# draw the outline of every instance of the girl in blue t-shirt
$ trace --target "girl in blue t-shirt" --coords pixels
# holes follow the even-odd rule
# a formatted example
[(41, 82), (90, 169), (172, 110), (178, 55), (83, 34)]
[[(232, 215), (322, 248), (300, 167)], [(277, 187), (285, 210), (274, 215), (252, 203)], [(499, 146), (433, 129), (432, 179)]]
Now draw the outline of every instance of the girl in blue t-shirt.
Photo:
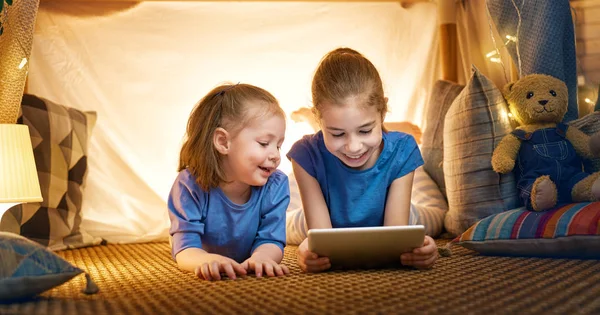
[[(384, 95), (381, 79), (374, 65), (360, 53), (348, 48), (339, 48), (328, 53), (321, 61), (312, 81), (313, 114), (321, 126), (321, 131), (303, 138), (295, 143), (287, 155), (291, 161), (299, 189), (308, 229), (321, 228), (406, 225), (409, 221), (410, 202), (414, 171), (423, 161), (414, 138), (408, 134), (397, 132), (388, 132), (382, 127), (387, 108), (387, 99)], [(434, 264), (438, 256), (436, 244), (431, 237), (426, 236), (422, 247), (400, 255), (399, 260), (405, 265), (427, 268)], [(331, 267), (329, 259), (309, 252), (306, 238), (298, 247), (298, 262), (302, 270), (309, 272), (325, 271)]]
[(288, 268), (281, 264), (285, 242), (285, 211), (290, 201), (288, 177), (277, 169), (280, 162), (280, 150), (285, 134), (285, 115), (274, 96), (262, 89), (248, 84), (220, 85), (208, 93), (194, 108), (188, 121), (185, 141), (180, 152), (179, 173), (171, 190), (168, 200), (169, 215), (171, 223), (172, 254), (180, 269), (193, 272), (199, 277), (209, 280), (220, 280), (222, 272), (232, 279), (251, 271), (258, 277), (289, 274)]

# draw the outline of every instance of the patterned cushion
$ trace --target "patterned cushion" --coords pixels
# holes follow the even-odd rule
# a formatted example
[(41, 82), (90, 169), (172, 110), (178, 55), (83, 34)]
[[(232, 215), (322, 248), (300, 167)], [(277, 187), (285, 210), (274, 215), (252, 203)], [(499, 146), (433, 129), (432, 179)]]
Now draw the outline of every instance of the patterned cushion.
[(446, 196), (446, 190), (442, 165), (443, 157), (443, 143), (444, 119), (449, 108), (464, 86), (448, 81), (442, 80), (438, 80), (434, 85), (428, 104), (425, 110), (426, 114), (426, 125), (422, 135), (422, 143), (421, 148), (424, 161), (424, 169), (435, 182), (444, 196)]
[(493, 215), (479, 221), (458, 237), (450, 244), (455, 244), (489, 255), (528, 256), (564, 258), (591, 258), (600, 259), (600, 201), (592, 203), (579, 203), (560, 206), (546, 212), (535, 212), (520, 208)]
[(73, 266), (62, 258), (38, 244), (16, 234), (4, 232), (0, 232), (0, 301), (30, 297), (36, 295), (61, 284), (82, 273), (84, 271)]
[[(577, 90), (577, 76), (575, 38), (572, 16), (569, 1), (527, 1), (487, 0), (490, 13), (500, 35), (500, 42), (507, 35), (516, 36), (520, 12), (521, 18), (521, 24), (519, 30), (519, 54), (521, 58), (522, 76), (537, 73), (550, 75), (560, 79), (565, 82), (568, 88), (569, 100), (568, 110), (563, 120), (567, 122), (576, 119), (578, 115)], [(515, 43), (508, 43), (507, 48), (515, 64), (518, 65)], [(515, 8), (515, 4), (520, 8), (518, 13)]]
[(490, 215), (516, 208), (518, 204), (518, 197), (515, 180), (513, 174), (500, 175), (493, 170), (491, 164), (491, 157), (494, 149), (503, 137), (512, 130), (507, 114), (507, 106), (501, 93), (491, 81), (474, 68), (472, 76), (465, 87), (454, 101), (445, 117), (444, 136), (444, 155), (443, 164), (449, 210), (446, 215), (444, 224), (447, 231), (454, 235), (460, 234), (477, 221)]
[(5, 213), (0, 224), (0, 230), (20, 234), (54, 250), (80, 247), (99, 243), (101, 239), (94, 238), (80, 229), (81, 220), (82, 196), (87, 170), (87, 155), (88, 139), (95, 121), (95, 112), (86, 113), (45, 100), (32, 95), (24, 95), (22, 102), (22, 115), (17, 122), (29, 126), (43, 199), (42, 203), (28, 203), (15, 206)]
[[(423, 167), (419, 167), (415, 171), (412, 194), (410, 211), (409, 224), (413, 225), (417, 224), (425, 226), (426, 234), (435, 237), (442, 232), (444, 216), (448, 208), (446, 201), (435, 182), (431, 178), (425, 171)], [(307, 236), (307, 228), (297, 183), (293, 173), (289, 175), (290, 189), (290, 204), (288, 207), (286, 215), (286, 239), (287, 245), (299, 245)]]
[[(575, 127), (579, 129), (587, 135), (591, 135), (600, 132), (600, 112), (593, 112), (583, 117), (572, 121), (571, 120), (568, 124)], [(600, 171), (600, 158), (596, 158), (591, 160), (584, 160), (584, 167), (586, 171), (590, 172), (595, 172)]]

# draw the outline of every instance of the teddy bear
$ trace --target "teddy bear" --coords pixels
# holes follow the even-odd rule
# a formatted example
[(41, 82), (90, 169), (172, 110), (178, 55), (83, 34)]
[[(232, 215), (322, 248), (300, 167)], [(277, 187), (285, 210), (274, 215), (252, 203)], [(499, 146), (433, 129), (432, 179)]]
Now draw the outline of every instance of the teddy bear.
[(520, 125), (503, 138), (494, 150), (491, 161), (494, 171), (504, 174), (511, 172), (517, 166), (515, 172), (519, 196), (528, 210), (541, 211), (549, 209), (560, 203), (591, 201), (600, 200), (600, 172), (590, 174), (583, 171), (583, 159), (590, 159), (597, 155), (597, 146), (590, 137), (578, 129), (561, 122), (567, 110), (568, 102), (568, 90), (564, 82), (552, 76), (541, 74), (530, 74), (517, 81), (506, 85), (503, 92), (513, 119)]

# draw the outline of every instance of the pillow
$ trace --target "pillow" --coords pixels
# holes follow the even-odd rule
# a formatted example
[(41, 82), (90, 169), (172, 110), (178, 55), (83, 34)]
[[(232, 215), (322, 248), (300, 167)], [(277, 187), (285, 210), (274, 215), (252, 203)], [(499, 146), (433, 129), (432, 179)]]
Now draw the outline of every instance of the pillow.
[[(444, 216), (448, 208), (446, 201), (435, 183), (424, 170), (422, 166), (415, 170), (413, 182), (410, 213), (409, 224), (413, 225), (417, 224), (425, 226), (426, 234), (436, 238), (442, 232)], [(289, 175), (290, 191), (290, 202), (286, 214), (286, 241), (287, 245), (299, 245), (307, 236), (307, 227), (301, 201), (297, 183), (293, 173)]]
[(449, 243), (459, 245), (486, 255), (551, 257), (558, 258), (591, 258), (600, 259), (600, 202), (567, 204), (544, 212), (527, 211), (524, 207), (493, 215), (483, 219), (476, 223), (461, 235)]
[[(0, 232), (0, 301), (26, 298), (31, 297), (64, 283), (77, 275), (83, 273), (83, 270), (79, 269), (52, 252), (38, 244), (14, 233)], [(98, 289), (86, 273), (88, 284), (83, 293), (96, 293)]]
[(4, 215), (0, 223), (0, 230), (7, 231), (22, 235), (54, 250), (86, 246), (100, 243), (101, 239), (92, 237), (80, 228), (81, 221), (82, 197), (87, 171), (87, 156), (88, 140), (95, 121), (95, 112), (85, 113), (73, 108), (66, 107), (32, 95), (24, 94), (22, 101), (22, 113), (17, 122), (29, 127), (43, 200), (41, 203), (30, 203), (18, 205), (8, 210)]
[(444, 119), (449, 108), (464, 86), (449, 81), (439, 80), (434, 84), (430, 98), (426, 110), (425, 128), (422, 135), (422, 154), (424, 161), (424, 169), (439, 187), (442, 194), (446, 198), (446, 189), (442, 164), (443, 158), (443, 143)]
[[(600, 131), (600, 112), (593, 112), (578, 119), (570, 121), (568, 124), (577, 128), (586, 134), (590, 136)], [(592, 173), (595, 172), (600, 171), (600, 158), (596, 158), (589, 160), (585, 159), (583, 162), (585, 171)]]
[(449, 209), (446, 215), (444, 225), (447, 231), (454, 236), (462, 233), (469, 227), (479, 220), (490, 215), (516, 208), (519, 202), (515, 179), (513, 173), (502, 175), (495, 172), (491, 165), (491, 157), (494, 149), (501, 139), (512, 130), (507, 114), (507, 106), (501, 93), (490, 80), (473, 67), (473, 73), (468, 83), (452, 104), (446, 115), (444, 129), (443, 168)]

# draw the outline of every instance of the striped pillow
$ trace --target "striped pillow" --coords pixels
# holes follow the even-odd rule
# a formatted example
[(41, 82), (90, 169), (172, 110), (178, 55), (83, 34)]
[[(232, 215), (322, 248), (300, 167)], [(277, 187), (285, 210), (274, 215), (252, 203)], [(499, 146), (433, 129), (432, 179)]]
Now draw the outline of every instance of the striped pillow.
[(426, 123), (425, 128), (422, 134), (422, 144), (421, 149), (424, 162), (423, 166), (425, 170), (438, 186), (442, 194), (446, 197), (446, 191), (442, 164), (443, 158), (443, 143), (444, 121), (445, 116), (452, 103), (465, 86), (452, 82), (443, 80), (439, 80), (434, 83), (429, 101), (425, 110), (426, 114)]
[(591, 258), (600, 259), (600, 202), (566, 204), (544, 212), (535, 212), (520, 208), (490, 216), (479, 221), (450, 243), (459, 245), (487, 255), (518, 256), (552, 257), (559, 258)]
[(453, 235), (458, 235), (479, 220), (490, 215), (516, 208), (518, 204), (518, 196), (513, 173), (501, 175), (492, 170), (491, 157), (494, 149), (503, 137), (512, 130), (507, 114), (507, 106), (501, 93), (492, 82), (473, 67), (474, 71), (468, 83), (454, 101), (445, 117), (444, 136), (444, 150), (443, 165), (449, 210), (445, 218), (445, 229)]

